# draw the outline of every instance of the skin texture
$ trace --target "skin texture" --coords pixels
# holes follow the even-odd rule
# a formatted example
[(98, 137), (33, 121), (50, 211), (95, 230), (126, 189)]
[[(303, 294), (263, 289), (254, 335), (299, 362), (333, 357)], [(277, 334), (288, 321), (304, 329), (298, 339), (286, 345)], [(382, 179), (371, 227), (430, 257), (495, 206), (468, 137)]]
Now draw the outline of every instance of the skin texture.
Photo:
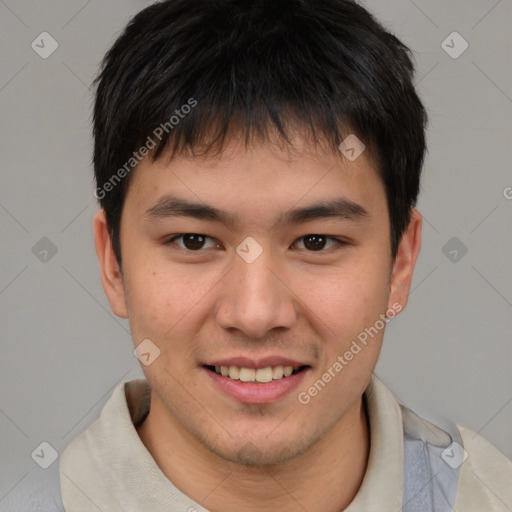
[[(297, 137), (293, 153), (278, 144), (256, 143), (245, 149), (234, 137), (219, 156), (206, 159), (177, 156), (171, 161), (141, 162), (132, 179), (125, 202), (121, 225), (122, 275), (114, 257), (103, 212), (95, 214), (95, 238), (105, 291), (115, 315), (129, 319), (135, 346), (148, 337), (162, 352), (150, 366), (141, 366), (152, 389), (150, 414), (137, 432), (164, 474), (181, 490), (212, 512), (281, 510), (286, 511), (306, 510), (341, 511), (352, 501), (364, 478), (370, 445), (368, 426), (362, 396), (378, 360), (384, 328), (305, 406), (298, 401), (298, 393), (311, 387), (348, 349), (358, 334), (374, 324), (388, 309), (405, 308), (421, 238), (421, 215), (415, 209), (407, 231), (403, 236), (396, 259), (391, 260), (389, 221), (384, 187), (366, 152), (350, 163), (345, 157), (312, 147)], [(243, 404), (220, 392), (202, 366), (215, 359), (242, 356), (257, 358), (276, 354), (311, 365), (298, 389), (270, 404)], [(318, 218), (298, 224), (280, 225), (275, 220), (285, 211), (342, 196), (364, 207), (369, 214), (361, 219)], [(235, 215), (238, 224), (228, 227), (218, 222), (185, 217), (151, 218), (145, 213), (167, 194), (190, 201), (205, 203)], [(236, 247), (249, 235), (264, 249), (261, 255), (250, 265), (236, 253)], [(173, 235), (188, 233), (208, 235), (203, 249), (187, 252), (182, 238), (166, 244)], [(344, 246), (330, 240), (321, 251), (308, 250), (303, 236), (321, 234), (345, 240)]]

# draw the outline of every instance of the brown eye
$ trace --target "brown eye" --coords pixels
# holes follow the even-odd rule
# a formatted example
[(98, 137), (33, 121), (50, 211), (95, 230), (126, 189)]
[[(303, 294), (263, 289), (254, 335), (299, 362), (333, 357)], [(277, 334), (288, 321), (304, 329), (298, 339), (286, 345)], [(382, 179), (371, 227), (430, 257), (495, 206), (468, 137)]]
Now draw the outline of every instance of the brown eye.
[(184, 234), (183, 237), (183, 243), (186, 248), (190, 250), (197, 250), (202, 248), (205, 242), (205, 236), (197, 234)]
[(324, 248), (327, 240), (325, 236), (313, 234), (303, 237), (304, 241), (304, 246), (309, 250), (315, 251), (320, 250)]
[(318, 234), (309, 234), (297, 239), (294, 245), (299, 244), (298, 249), (304, 249), (309, 252), (325, 252), (329, 249), (335, 248), (336, 246), (340, 247), (348, 244), (345, 241), (329, 236)]
[[(194, 233), (187, 233), (185, 234), (175, 235), (166, 242), (166, 245), (176, 244), (179, 248), (190, 251), (200, 251), (201, 249), (214, 247), (218, 245), (208, 236), (200, 234)], [(205, 245), (209, 240), (210, 246)]]

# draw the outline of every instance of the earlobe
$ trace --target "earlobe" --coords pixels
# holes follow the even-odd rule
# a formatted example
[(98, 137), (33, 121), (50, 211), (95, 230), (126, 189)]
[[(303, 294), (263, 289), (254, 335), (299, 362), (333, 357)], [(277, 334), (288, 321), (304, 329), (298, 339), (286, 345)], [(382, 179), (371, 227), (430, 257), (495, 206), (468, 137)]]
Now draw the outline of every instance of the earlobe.
[(398, 302), (404, 309), (407, 304), (409, 294), (412, 281), (413, 273), (420, 249), (421, 245), (422, 217), (420, 212), (414, 208), (411, 215), (411, 219), (408, 226), (401, 239), (393, 266), (390, 285), (390, 293), (388, 303), (388, 307)]
[(127, 318), (127, 313), (124, 284), (123, 279), (112, 245), (104, 210), (99, 210), (94, 217), (94, 231), (96, 252), (99, 260), (103, 288), (108, 299), (112, 310), (116, 315), (122, 318)]

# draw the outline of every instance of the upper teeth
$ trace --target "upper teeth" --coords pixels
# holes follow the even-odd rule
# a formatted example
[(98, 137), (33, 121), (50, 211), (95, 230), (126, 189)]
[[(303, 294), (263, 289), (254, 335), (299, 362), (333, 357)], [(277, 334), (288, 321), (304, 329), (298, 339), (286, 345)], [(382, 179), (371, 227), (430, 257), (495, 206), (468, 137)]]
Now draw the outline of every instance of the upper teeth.
[(215, 366), (215, 372), (225, 377), (228, 377), (235, 380), (240, 380), (244, 382), (253, 382), (266, 383), (286, 377), (290, 376), (295, 369), (291, 366), (284, 366), (281, 365), (273, 367), (267, 367), (258, 369), (233, 366)]

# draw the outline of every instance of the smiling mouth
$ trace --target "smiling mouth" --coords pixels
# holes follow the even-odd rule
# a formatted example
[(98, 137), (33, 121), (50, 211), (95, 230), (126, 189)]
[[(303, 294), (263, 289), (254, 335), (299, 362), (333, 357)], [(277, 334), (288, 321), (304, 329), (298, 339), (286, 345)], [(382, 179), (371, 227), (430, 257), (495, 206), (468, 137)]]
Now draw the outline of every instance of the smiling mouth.
[(262, 368), (251, 368), (235, 366), (218, 366), (204, 365), (205, 368), (226, 378), (232, 380), (251, 383), (266, 384), (275, 381), (282, 380), (301, 372), (311, 367), (307, 365), (297, 367), (277, 365), (278, 366), (270, 366)]

